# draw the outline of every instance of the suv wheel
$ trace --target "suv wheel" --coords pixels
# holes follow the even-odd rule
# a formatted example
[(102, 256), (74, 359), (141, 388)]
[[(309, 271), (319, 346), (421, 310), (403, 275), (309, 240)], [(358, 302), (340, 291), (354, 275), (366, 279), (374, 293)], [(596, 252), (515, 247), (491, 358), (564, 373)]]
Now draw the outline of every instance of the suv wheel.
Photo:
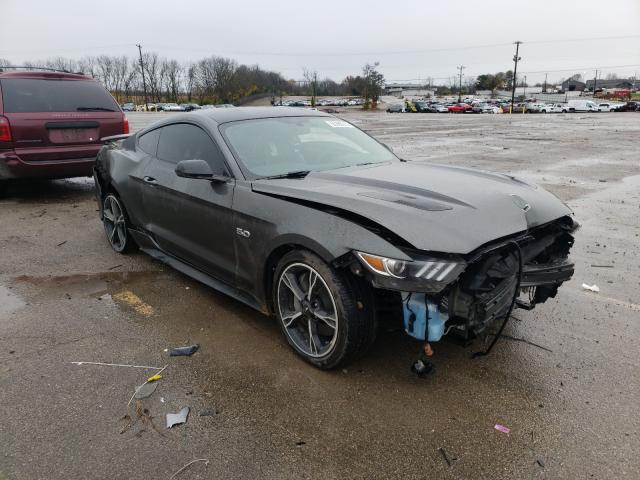
[(131, 250), (134, 246), (134, 242), (128, 233), (129, 226), (125, 209), (120, 200), (114, 194), (110, 193), (105, 197), (103, 204), (103, 223), (107, 239), (115, 252), (124, 253)]
[(0, 179), (0, 198), (2, 198), (6, 193), (8, 189), (9, 183), (9, 181)]
[(331, 369), (345, 364), (363, 354), (372, 342), (376, 329), (374, 319), (364, 307), (363, 302), (357, 300), (357, 290), (347, 277), (333, 269), (317, 256), (307, 251), (292, 251), (283, 257), (276, 268), (273, 286), (273, 305), (281, 328), (288, 342), (295, 351), (308, 362), (322, 369)]

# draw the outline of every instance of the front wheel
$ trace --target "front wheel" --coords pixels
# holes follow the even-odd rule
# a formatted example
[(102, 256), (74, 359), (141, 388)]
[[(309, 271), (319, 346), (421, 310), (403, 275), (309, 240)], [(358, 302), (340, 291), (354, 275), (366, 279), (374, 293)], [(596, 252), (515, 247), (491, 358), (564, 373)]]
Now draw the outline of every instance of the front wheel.
[(103, 224), (107, 238), (113, 250), (119, 253), (125, 253), (134, 248), (135, 244), (129, 233), (129, 227), (126, 212), (122, 203), (114, 194), (110, 193), (105, 197), (103, 204)]
[(313, 253), (305, 251), (292, 251), (283, 257), (276, 268), (273, 287), (273, 306), (282, 330), (289, 344), (306, 361), (322, 369), (331, 369), (345, 364), (363, 354), (374, 341), (376, 329), (374, 317), (369, 311), (371, 304), (364, 299), (352, 281), (348, 277), (333, 269)]
[(9, 180), (6, 180), (0, 179), (0, 198), (2, 198), (6, 193), (8, 189), (9, 184)]

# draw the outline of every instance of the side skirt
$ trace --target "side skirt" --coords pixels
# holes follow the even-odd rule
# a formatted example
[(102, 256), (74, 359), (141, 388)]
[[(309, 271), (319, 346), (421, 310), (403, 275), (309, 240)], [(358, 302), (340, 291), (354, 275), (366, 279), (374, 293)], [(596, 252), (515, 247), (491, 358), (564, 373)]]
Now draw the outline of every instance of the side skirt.
[(157, 244), (154, 239), (145, 233), (138, 230), (129, 229), (129, 233), (133, 236), (141, 251), (179, 271), (184, 274), (212, 288), (237, 300), (266, 315), (270, 315), (266, 306), (262, 306), (249, 295), (214, 278), (198, 269), (163, 251)]

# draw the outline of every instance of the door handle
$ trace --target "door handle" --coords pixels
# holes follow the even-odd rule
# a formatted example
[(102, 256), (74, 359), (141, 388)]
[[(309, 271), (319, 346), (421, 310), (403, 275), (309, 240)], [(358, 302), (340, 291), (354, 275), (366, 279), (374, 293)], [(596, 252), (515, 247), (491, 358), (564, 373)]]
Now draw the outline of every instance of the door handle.
[(158, 183), (156, 179), (152, 177), (146, 176), (142, 179), (148, 184), (153, 185), (157, 185)]

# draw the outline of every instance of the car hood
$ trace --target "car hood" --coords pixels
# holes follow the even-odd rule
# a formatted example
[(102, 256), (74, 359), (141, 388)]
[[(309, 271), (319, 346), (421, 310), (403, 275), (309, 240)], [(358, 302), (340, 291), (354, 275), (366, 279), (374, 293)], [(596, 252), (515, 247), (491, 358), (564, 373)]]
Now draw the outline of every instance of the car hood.
[(568, 207), (553, 195), (537, 186), (528, 184), (509, 176), (458, 167), (412, 162), (393, 162), (373, 166), (357, 167), (312, 173), (301, 179), (287, 179), (255, 180), (252, 185), (253, 191), (292, 200), (328, 206), (364, 217), (390, 230), (419, 250), (465, 254), (491, 241), (535, 227), (572, 213)]

